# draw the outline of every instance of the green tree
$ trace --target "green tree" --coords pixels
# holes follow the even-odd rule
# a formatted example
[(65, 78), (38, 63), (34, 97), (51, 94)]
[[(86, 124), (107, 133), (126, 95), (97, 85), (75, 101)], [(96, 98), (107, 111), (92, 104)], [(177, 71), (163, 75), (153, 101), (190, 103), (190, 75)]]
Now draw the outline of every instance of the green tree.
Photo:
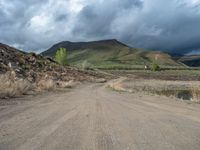
[(67, 52), (65, 48), (59, 48), (56, 53), (55, 58), (55, 59), (60, 65), (64, 65), (63, 66), (68, 64), (67, 61)]
[(160, 69), (159, 65), (155, 63), (153, 63), (151, 68), (153, 72), (154, 71), (159, 71)]

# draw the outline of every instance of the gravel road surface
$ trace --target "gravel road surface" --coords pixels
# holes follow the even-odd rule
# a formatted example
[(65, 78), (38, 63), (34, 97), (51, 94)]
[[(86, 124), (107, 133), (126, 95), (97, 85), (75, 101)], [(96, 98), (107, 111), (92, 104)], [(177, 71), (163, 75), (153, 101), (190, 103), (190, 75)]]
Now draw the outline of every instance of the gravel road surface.
[(133, 94), (122, 92), (117, 92), (103, 86), (103, 84), (83, 84), (66, 92), (48, 93), (41, 95), (26, 98), (16, 103), (3, 105), (0, 106), (0, 150), (200, 150), (200, 104), (189, 104), (182, 102), (159, 96), (146, 95), (139, 93)]

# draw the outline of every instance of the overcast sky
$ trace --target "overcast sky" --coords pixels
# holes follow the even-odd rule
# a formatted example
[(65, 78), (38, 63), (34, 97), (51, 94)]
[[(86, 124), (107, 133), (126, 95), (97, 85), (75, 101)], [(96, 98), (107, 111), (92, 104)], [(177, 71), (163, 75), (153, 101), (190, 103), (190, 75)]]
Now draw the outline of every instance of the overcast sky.
[(176, 53), (193, 53), (200, 52), (200, 0), (0, 0), (0, 42), (11, 45), (24, 50), (32, 50), (39, 51), (44, 50), (50, 47), (54, 44), (61, 41), (88, 41), (114, 38), (119, 40), (134, 47), (148, 48), (149, 49), (165, 50)]

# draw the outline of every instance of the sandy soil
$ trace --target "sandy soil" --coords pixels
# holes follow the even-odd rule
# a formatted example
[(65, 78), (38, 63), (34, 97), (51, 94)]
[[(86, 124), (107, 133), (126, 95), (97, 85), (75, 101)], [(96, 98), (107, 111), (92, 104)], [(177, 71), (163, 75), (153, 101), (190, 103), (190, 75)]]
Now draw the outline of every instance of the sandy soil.
[(144, 95), (140, 93), (131, 94), (124, 92), (117, 92), (105, 87), (104, 84), (83, 84), (67, 92), (49, 93), (34, 97), (29, 97), (16, 103), (8, 104), (0, 106), (0, 149), (3, 150), (86, 150), (199, 150), (200, 144), (200, 104), (187, 104), (183, 102), (172, 100), (165, 97)]

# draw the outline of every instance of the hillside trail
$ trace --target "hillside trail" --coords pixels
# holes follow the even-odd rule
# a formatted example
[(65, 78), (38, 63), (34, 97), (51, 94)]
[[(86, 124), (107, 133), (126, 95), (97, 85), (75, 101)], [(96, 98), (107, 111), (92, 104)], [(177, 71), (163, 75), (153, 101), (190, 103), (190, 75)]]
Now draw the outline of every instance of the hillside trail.
[(11, 105), (4, 105), (0, 106), (0, 150), (87, 150), (200, 150), (200, 104), (188, 104), (184, 102), (177, 101), (164, 97), (147, 95), (139, 93), (135, 93), (117, 92), (105, 87), (104, 84), (83, 84), (65, 92), (53, 93), (49, 93), (32, 97), (28, 97), (19, 103)]

